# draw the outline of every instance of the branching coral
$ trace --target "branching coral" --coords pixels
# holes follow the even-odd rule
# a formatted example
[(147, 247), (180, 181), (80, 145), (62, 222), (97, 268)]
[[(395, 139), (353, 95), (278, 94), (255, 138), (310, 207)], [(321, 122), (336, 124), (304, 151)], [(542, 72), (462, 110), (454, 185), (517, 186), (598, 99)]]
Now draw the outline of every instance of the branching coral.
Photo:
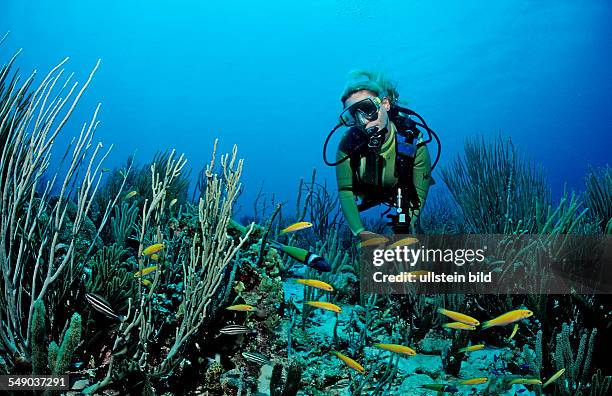
[(576, 350), (572, 347), (571, 338), (572, 327), (568, 324), (564, 323), (562, 326), (561, 332), (557, 334), (554, 354), (553, 356), (555, 364), (557, 370), (565, 369), (565, 375), (566, 381), (558, 381), (557, 385), (562, 394), (567, 395), (571, 395), (580, 390), (588, 389), (589, 384), (592, 356), (595, 345), (595, 340), (597, 333), (597, 329), (593, 329), (590, 333), (586, 331), (581, 332), (579, 344)]
[[(98, 67), (98, 63), (80, 89), (68, 79), (62, 83), (64, 60), (51, 71), (34, 91), (29, 90), (34, 78), (34, 73), (18, 86), (16, 76), (2, 88), (0, 98), (1, 119), (0, 129), (5, 138), (0, 156), (0, 190), (2, 194), (0, 201), (0, 298), (0, 342), (8, 355), (3, 360), (11, 364), (13, 354), (28, 356), (31, 343), (31, 325), (36, 300), (48, 301), (48, 295), (53, 286), (67, 269), (74, 266), (82, 231), (100, 182), (102, 162), (109, 153), (104, 151), (102, 144), (92, 144), (97, 124), (98, 105), (90, 121), (84, 124), (77, 139), (73, 140), (72, 151), (67, 150), (67, 166), (61, 176), (59, 170), (43, 184), (43, 178), (49, 167), (54, 142), (68, 121)], [(0, 77), (5, 82), (10, 72), (12, 61), (2, 69)], [(54, 313), (55, 305), (49, 304), (48, 310)], [(59, 192), (51, 201), (51, 191)], [(96, 241), (89, 241), (91, 247)]]
[(586, 390), (587, 391), (577, 393), (577, 396), (587, 395), (592, 396), (603, 396), (610, 395), (612, 391), (612, 376), (603, 376), (601, 370), (598, 369), (592, 377), (590, 389)]
[(590, 214), (601, 228), (606, 234), (612, 234), (612, 169), (608, 166), (598, 171), (590, 168), (586, 178), (586, 205), (590, 210)]
[(497, 234), (518, 232), (533, 232), (544, 220), (542, 209), (550, 204), (550, 194), (542, 169), (536, 168), (533, 164), (518, 157), (515, 149), (510, 141), (505, 142), (500, 138), (492, 143), (475, 139), (467, 141), (465, 145), (465, 158), (458, 157), (450, 166), (442, 171), (443, 179), (454, 198), (461, 208), (466, 223), (470, 232)]
[[(159, 264), (151, 285), (146, 291), (140, 284), (137, 302), (128, 309), (127, 320), (120, 325), (114, 349), (122, 339), (126, 340), (135, 335), (138, 346), (134, 359), (138, 364), (139, 369), (151, 377), (159, 378), (167, 375), (184, 362), (184, 358), (179, 353), (208, 317), (214, 313), (213, 306), (220, 296), (226, 294), (228, 283), (227, 277), (234, 274), (230, 264), (250, 234), (251, 228), (236, 243), (227, 233), (233, 205), (240, 187), (239, 181), (243, 161), (236, 158), (237, 151), (235, 147), (231, 154), (221, 155), (221, 174), (215, 172), (216, 142), (212, 159), (206, 169), (207, 183), (205, 194), (200, 200), (197, 211), (198, 227), (191, 239), (175, 239), (176, 243), (189, 243), (188, 255), (177, 254), (174, 259), (182, 260), (177, 268), (171, 267), (165, 268)], [(182, 246), (167, 246), (170, 242), (164, 236), (164, 212), (169, 205), (166, 199), (167, 189), (180, 174), (185, 162), (182, 156), (175, 160), (173, 151), (168, 157), (165, 164), (151, 166), (152, 196), (151, 201), (146, 200), (142, 208), (138, 256), (139, 270), (143, 269), (149, 259), (141, 254), (147, 243), (165, 243), (165, 250), (182, 251)], [(169, 286), (162, 281), (168, 277), (161, 275), (166, 271), (176, 270), (180, 271), (182, 296), (175, 323), (176, 327), (172, 339), (166, 340), (161, 359), (153, 361), (151, 357), (159, 355), (159, 351), (152, 352), (150, 344), (159, 345), (157, 337), (165, 319), (158, 315), (156, 302), (160, 297), (161, 291)], [(111, 380), (114, 357), (111, 357), (106, 377), (87, 389), (85, 393), (92, 393), (104, 386)]]
[[(152, 199), (150, 186), (152, 176), (150, 169), (153, 164), (163, 164), (168, 163), (169, 159), (173, 156), (173, 152), (165, 151), (164, 152), (158, 151), (150, 164), (145, 164), (139, 172), (135, 172), (133, 183), (134, 189), (141, 194), (141, 199)], [(183, 170), (180, 174), (173, 178), (166, 188), (166, 200), (169, 202), (175, 199), (182, 204), (186, 201), (189, 182), (189, 171)]]
[(185, 289), (183, 321), (176, 333), (176, 340), (159, 370), (163, 372), (172, 361), (173, 357), (187, 340), (198, 328), (209, 313), (209, 305), (212, 299), (220, 285), (224, 271), (250, 234), (251, 229), (241, 238), (238, 244), (234, 244), (234, 240), (226, 235), (228, 224), (231, 218), (232, 208), (240, 187), (239, 180), (242, 170), (243, 160), (236, 161), (237, 150), (235, 146), (231, 156), (225, 155), (221, 157), (222, 176), (213, 173), (216, 150), (216, 142), (212, 160), (207, 169), (209, 179), (204, 198), (200, 198), (199, 209), (200, 233), (193, 239), (190, 261), (183, 264)]
[(305, 199), (302, 208), (306, 210), (306, 217), (310, 219), (313, 224), (313, 233), (321, 240), (325, 239), (330, 229), (338, 229), (338, 226), (343, 223), (343, 218), (341, 215), (338, 196), (329, 192), (326, 179), (323, 184), (316, 182), (316, 170), (313, 171), (310, 183), (306, 183), (300, 179), (300, 185), (298, 189), (298, 197), (296, 205), (297, 214), (299, 211), (301, 198), (305, 195)]

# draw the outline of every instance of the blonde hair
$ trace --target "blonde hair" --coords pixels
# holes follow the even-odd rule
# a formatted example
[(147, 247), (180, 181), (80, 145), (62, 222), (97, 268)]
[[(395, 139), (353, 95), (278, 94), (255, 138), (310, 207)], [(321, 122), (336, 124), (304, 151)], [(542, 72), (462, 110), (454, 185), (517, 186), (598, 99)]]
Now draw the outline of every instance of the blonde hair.
[(365, 90), (371, 91), (380, 97), (387, 97), (393, 104), (399, 99), (399, 93), (396, 88), (396, 83), (386, 78), (383, 73), (365, 70), (354, 70), (348, 73), (347, 83), (342, 94), (341, 99), (343, 104), (349, 96), (358, 91)]

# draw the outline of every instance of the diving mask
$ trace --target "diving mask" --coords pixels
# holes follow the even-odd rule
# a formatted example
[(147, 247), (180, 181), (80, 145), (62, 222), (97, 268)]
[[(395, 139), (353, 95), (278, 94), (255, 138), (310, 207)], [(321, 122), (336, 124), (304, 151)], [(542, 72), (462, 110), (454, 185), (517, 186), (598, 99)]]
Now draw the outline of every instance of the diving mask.
[(378, 114), (382, 102), (380, 98), (376, 97), (368, 97), (349, 106), (341, 113), (340, 118), (342, 124), (348, 127), (359, 125), (363, 126), (372, 121), (376, 120), (378, 118)]

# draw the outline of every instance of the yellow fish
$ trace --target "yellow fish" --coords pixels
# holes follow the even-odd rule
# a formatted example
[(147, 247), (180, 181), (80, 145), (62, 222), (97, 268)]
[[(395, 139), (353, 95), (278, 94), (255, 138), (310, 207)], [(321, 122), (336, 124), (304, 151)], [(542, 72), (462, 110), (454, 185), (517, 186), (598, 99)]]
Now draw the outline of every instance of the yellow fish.
[(477, 319), (461, 313), (448, 310), (439, 307), (438, 312), (439, 313), (448, 317), (456, 321), (466, 324), (474, 326), (478, 326), (480, 323)]
[(298, 279), (294, 282), (296, 283), (327, 291), (333, 292), (334, 291), (333, 287), (329, 284), (322, 281), (317, 280), (313, 279)]
[(533, 312), (529, 310), (525, 309), (520, 309), (508, 312), (498, 317), (485, 322), (482, 327), (482, 329), (486, 329), (495, 326), (502, 326), (519, 321), (532, 316)]
[(459, 349), (459, 352), (470, 352), (480, 350), (485, 348), (485, 345), (483, 344), (476, 344), (474, 345), (473, 345)]
[(164, 244), (158, 243), (159, 244), (154, 244), (150, 246), (149, 246), (142, 251), (142, 255), (146, 256), (151, 255), (160, 251), (164, 249)]
[(542, 383), (540, 379), (534, 378), (518, 378), (513, 380), (508, 383), (512, 385), (516, 384), (535, 385), (541, 385)]
[(416, 238), (412, 237), (407, 237), (402, 239), (401, 239), (387, 246), (386, 249), (393, 249), (397, 247), (414, 245), (418, 243), (420, 241)]
[(149, 257), (153, 260), (158, 261), (159, 259), (159, 255), (157, 254), (153, 254)]
[(236, 305), (233, 305), (226, 308), (228, 310), (236, 311), (247, 312), (256, 311), (257, 309), (256, 307), (246, 304), (240, 304)]
[(169, 204), (169, 208), (172, 208), (177, 202), (177, 198), (175, 198), (171, 200)]
[(312, 223), (303, 221), (292, 224), (285, 228), (280, 231), (279, 235), (283, 235), (284, 234), (301, 230), (312, 227), (313, 225)]
[(309, 302), (305, 302), (305, 304), (318, 308), (338, 313), (342, 312), (342, 309), (338, 306), (332, 303), (327, 302), (315, 301), (307, 301)]
[(462, 385), (473, 385), (482, 384), (487, 382), (490, 380), (486, 377), (477, 377), (479, 378), (474, 378), (460, 381), (459, 384)]
[(155, 266), (150, 266), (145, 268), (141, 271), (136, 271), (138, 272), (134, 273), (134, 277), (136, 278), (140, 277), (145, 276), (157, 270), (157, 265), (153, 265)]
[(127, 193), (124, 197), (125, 201), (126, 200), (133, 197), (138, 194), (138, 192), (134, 190), (135, 191), (131, 191)]
[(563, 368), (560, 370), (552, 376), (546, 381), (542, 387), (543, 388), (550, 384), (560, 377), (565, 372), (565, 368)]
[(349, 367), (363, 374), (365, 370), (362, 365), (347, 356), (346, 356), (339, 352), (334, 351), (333, 353), (340, 359)]
[(446, 323), (442, 325), (443, 327), (451, 329), (466, 330), (475, 330), (477, 326), (471, 325), (470, 325), (460, 322), (452, 322), (450, 323)]
[(150, 287), (152, 284), (152, 282), (147, 279), (144, 279), (140, 282), (145, 286)]
[(416, 351), (413, 349), (409, 347), (401, 345), (395, 344), (374, 344), (373, 346), (381, 349), (390, 351), (396, 353), (412, 356), (416, 355)]
[(511, 340), (516, 334), (518, 330), (518, 324), (519, 323), (515, 324), (513, 330), (508, 338), (508, 340)]
[(376, 246), (381, 245), (387, 243), (389, 239), (383, 236), (376, 236), (367, 239), (360, 243), (361, 248), (365, 247)]

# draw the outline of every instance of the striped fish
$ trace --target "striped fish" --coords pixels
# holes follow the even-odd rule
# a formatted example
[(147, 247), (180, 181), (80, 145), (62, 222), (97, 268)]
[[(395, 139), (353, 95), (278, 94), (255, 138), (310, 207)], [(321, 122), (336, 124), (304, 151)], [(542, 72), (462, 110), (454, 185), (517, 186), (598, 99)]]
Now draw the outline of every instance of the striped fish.
[(270, 360), (262, 354), (255, 352), (242, 352), (242, 356), (247, 360), (251, 362), (256, 363), (261, 365), (265, 365), (270, 363)]
[(232, 335), (250, 334), (254, 334), (257, 332), (256, 331), (247, 327), (246, 326), (233, 324), (234, 325), (228, 325), (219, 330), (221, 334)]
[(126, 318), (121, 315), (116, 314), (112, 308), (109, 302), (100, 296), (92, 293), (86, 293), (85, 297), (88, 303), (96, 310), (109, 317), (122, 321)]

